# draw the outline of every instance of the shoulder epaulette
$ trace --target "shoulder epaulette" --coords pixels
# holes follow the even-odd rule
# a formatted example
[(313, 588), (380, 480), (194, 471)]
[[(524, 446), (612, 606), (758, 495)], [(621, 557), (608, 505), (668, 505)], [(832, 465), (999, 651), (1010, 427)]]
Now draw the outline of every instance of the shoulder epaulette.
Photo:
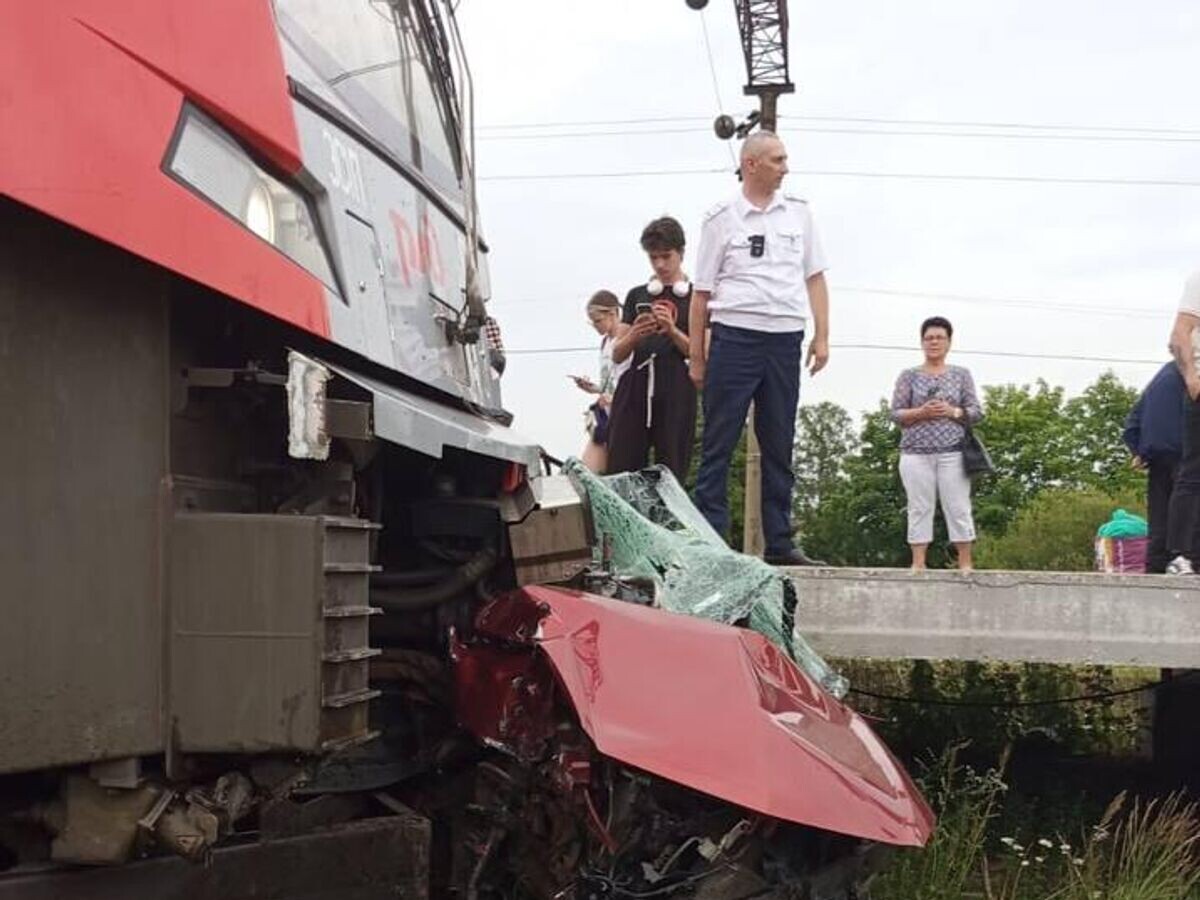
[(731, 202), (730, 200), (725, 200), (715, 204), (704, 213), (703, 220), (706, 222), (722, 212), (730, 206)]

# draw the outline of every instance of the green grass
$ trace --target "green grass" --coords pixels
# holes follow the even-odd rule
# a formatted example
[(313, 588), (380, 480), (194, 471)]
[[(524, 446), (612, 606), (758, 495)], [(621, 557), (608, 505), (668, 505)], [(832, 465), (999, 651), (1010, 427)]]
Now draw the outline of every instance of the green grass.
[(1023, 834), (999, 834), (997, 826), (1008, 794), (1003, 775), (1005, 759), (996, 768), (980, 773), (959, 762), (962, 744), (951, 748), (924, 769), (919, 780), (940, 820), (927, 848), (899, 853), (893, 865), (876, 879), (870, 896), (875, 900), (1161, 900), (1200, 900), (1200, 820), (1196, 805), (1175, 794), (1159, 799), (1130, 799), (1123, 791), (1096, 820), (1078, 824), (1080, 835), (1041, 834), (1035, 829)]

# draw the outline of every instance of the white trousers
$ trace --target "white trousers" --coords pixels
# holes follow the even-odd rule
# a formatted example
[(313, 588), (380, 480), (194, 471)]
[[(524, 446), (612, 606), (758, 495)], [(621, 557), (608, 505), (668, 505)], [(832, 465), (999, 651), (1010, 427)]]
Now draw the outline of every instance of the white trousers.
[(920, 454), (901, 453), (899, 471), (907, 496), (908, 540), (909, 544), (927, 544), (932, 541), (935, 506), (939, 498), (951, 542), (959, 543), (975, 541), (975, 535), (970, 494), (971, 482), (964, 469), (961, 452)]

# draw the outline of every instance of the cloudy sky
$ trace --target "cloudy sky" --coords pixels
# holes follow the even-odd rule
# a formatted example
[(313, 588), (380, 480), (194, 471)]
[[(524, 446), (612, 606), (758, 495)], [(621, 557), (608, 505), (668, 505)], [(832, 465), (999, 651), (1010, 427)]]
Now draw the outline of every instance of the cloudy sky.
[[(798, 93), (780, 100), (781, 130), (791, 155), (788, 188), (810, 199), (830, 261), (832, 355), (828, 369), (802, 385), (802, 402), (835, 401), (857, 414), (889, 393), (898, 370), (918, 360), (916, 327), (925, 315), (944, 314), (955, 323), (955, 361), (970, 366), (978, 383), (1030, 382), (1039, 377), (1076, 392), (1106, 369), (1139, 386), (1163, 359), (1172, 312), (1186, 274), (1200, 265), (1200, 106), (1195, 95), (1200, 8), (1193, 0), (1159, 0), (1136, 7), (1110, 0), (919, 0), (791, 1), (791, 74)], [(491, 247), (492, 305), (511, 351), (553, 351), (597, 345), (583, 312), (584, 299), (601, 286), (623, 293), (649, 274), (636, 240), (645, 221), (667, 212), (696, 237), (705, 208), (736, 190), (729, 145), (715, 139), (708, 124), (720, 108), (742, 117), (750, 108), (731, 0), (712, 0), (703, 17), (676, 0), (461, 0), (460, 17), (476, 83), (482, 221)], [(595, 370), (595, 350), (512, 353), (504, 399), (520, 430), (557, 455), (579, 452), (585, 399), (565, 376)], [(1129, 363), (975, 355), (968, 351), (1148, 361)], [(715, 81), (706, 50), (704, 25), (710, 38)]]

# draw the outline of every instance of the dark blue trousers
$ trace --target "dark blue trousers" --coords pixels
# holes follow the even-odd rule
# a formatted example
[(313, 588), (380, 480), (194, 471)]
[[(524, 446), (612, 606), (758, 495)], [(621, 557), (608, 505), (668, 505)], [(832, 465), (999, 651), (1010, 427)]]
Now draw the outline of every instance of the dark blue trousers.
[(740, 437), (752, 399), (755, 404), (754, 428), (760, 444), (762, 464), (762, 512), (766, 554), (784, 553), (791, 548), (791, 504), (793, 483), (792, 455), (801, 370), (803, 332), (769, 333), (714, 324), (703, 392), (704, 425), (701, 458), (695, 490), (695, 504), (718, 533), (725, 535), (729, 527), (728, 476), (732, 454)]
[(1198, 556), (1197, 533), (1200, 528), (1200, 401), (1189, 401), (1186, 408), (1181, 462), (1177, 470), (1169, 505), (1167, 533), (1167, 548), (1169, 560), (1181, 555), (1191, 558)]

